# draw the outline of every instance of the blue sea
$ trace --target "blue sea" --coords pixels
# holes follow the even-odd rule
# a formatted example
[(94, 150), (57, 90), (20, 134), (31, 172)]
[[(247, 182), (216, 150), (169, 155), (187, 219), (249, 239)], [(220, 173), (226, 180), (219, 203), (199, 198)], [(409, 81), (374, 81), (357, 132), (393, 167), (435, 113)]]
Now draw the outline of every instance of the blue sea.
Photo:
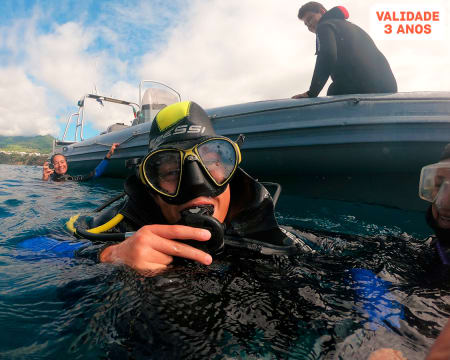
[(101, 178), (87, 183), (43, 183), (39, 167), (0, 165), (0, 359), (352, 359), (366, 359), (372, 351), (384, 347), (399, 349), (409, 359), (423, 359), (450, 315), (450, 285), (448, 274), (436, 265), (434, 254), (426, 240), (430, 233), (422, 213), (378, 206), (299, 197), (294, 193), (282, 193), (277, 205), (277, 217), (280, 223), (317, 237), (321, 246), (313, 251), (287, 257), (252, 256), (230, 250), (207, 267), (187, 262), (179, 263), (158, 276), (145, 277), (125, 267), (98, 263), (90, 259), (22, 249), (25, 239), (42, 236), (69, 242), (77, 241), (64, 228), (65, 222), (76, 213), (88, 213), (122, 191), (122, 180)]

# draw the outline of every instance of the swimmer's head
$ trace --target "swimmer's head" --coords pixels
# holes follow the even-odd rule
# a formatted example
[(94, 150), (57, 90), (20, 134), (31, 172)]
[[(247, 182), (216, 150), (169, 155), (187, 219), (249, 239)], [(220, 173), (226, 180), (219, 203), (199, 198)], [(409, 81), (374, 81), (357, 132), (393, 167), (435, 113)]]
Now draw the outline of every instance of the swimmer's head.
[(65, 156), (59, 153), (56, 153), (51, 157), (50, 161), (53, 166), (54, 170), (55, 173), (59, 175), (63, 175), (67, 172), (68, 168), (67, 162)]
[(149, 152), (142, 162), (139, 167), (139, 176), (141, 180), (153, 196), (168, 221), (175, 222), (180, 218), (180, 213), (190, 207), (211, 207), (212, 215), (221, 221), (225, 218), (228, 209), (230, 198), (229, 184), (238, 167), (241, 157), (238, 145), (230, 139), (216, 134), (209, 118), (205, 111), (197, 103), (187, 101), (170, 105), (159, 112), (155, 118), (150, 131)]

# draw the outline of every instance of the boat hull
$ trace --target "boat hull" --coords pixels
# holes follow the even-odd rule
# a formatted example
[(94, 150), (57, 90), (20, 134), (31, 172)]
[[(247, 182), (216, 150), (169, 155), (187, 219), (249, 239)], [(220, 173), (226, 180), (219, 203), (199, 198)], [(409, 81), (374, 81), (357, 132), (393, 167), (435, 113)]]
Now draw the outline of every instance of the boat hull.
[[(235, 139), (242, 133), (247, 137), (242, 147), (243, 158), (242, 167), (253, 176), (265, 181), (277, 181), (283, 185), (284, 190), (304, 196), (371, 203), (408, 209), (423, 210), (426, 204), (417, 197), (417, 189), (421, 166), (438, 161), (441, 152), (450, 139), (450, 93), (434, 93), (403, 93), (387, 95), (354, 95), (298, 100), (286, 99), (242, 104), (217, 108), (207, 110), (216, 130), (220, 134)], [(107, 170), (106, 176), (124, 177), (132, 172), (124, 167), (127, 159), (146, 155), (149, 125), (146, 123), (114, 133), (104, 135), (67, 147), (66, 152), (72, 173), (84, 173), (90, 171), (103, 157), (111, 142), (123, 142)]]

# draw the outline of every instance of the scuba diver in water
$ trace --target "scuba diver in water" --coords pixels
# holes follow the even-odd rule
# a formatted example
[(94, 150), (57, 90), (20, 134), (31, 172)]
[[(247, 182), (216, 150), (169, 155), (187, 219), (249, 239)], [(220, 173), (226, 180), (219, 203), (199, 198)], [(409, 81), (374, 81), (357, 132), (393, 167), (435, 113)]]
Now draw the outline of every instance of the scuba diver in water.
[(170, 105), (159, 112), (151, 126), (148, 153), (140, 163), (136, 173), (128, 178), (123, 186), (127, 196), (124, 202), (97, 217), (75, 216), (68, 222), (68, 226), (77, 236), (104, 243), (97, 251), (100, 262), (124, 264), (139, 271), (158, 271), (166, 268), (176, 257), (194, 260), (201, 264), (208, 265), (212, 263), (212, 256), (221, 252), (225, 245), (255, 251), (264, 254), (288, 254), (296, 252), (300, 242), (296, 237), (278, 225), (274, 215), (274, 203), (269, 192), (263, 185), (252, 178), (240, 168), (241, 154), (238, 144), (242, 137), (236, 142), (215, 133), (208, 115), (197, 103), (187, 101)]
[(441, 263), (445, 266), (450, 265), (450, 143), (445, 148), (438, 163), (433, 164), (423, 167), (421, 171), (419, 187), (419, 197), (431, 203), (427, 211), (426, 220), (429, 226), (434, 230), (435, 234), (431, 240), (431, 245), (435, 247), (436, 251)]
[(99, 163), (95, 169), (88, 174), (84, 175), (72, 176), (67, 174), (68, 168), (67, 160), (63, 154), (57, 153), (53, 155), (49, 160), (44, 163), (43, 168), (43, 173), (42, 180), (46, 181), (50, 180), (58, 182), (63, 181), (85, 181), (99, 177), (103, 174), (107, 167), (109, 161), (115, 150), (119, 145), (119, 143), (113, 143), (110, 149), (103, 160)]

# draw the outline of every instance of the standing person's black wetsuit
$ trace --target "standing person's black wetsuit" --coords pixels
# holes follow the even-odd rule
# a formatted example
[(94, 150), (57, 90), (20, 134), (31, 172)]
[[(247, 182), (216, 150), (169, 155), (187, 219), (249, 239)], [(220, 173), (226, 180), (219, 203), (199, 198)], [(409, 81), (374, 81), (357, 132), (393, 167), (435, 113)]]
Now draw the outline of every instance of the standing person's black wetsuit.
[(314, 72), (310, 88), (307, 92), (309, 97), (317, 97), (330, 75), (333, 81), (328, 90), (326, 95), (333, 95), (363, 93), (388, 93), (397, 92), (397, 84), (387, 59), (378, 49), (368, 34), (358, 26), (345, 20), (349, 15), (344, 7), (335, 7), (323, 14), (317, 26), (316, 33), (316, 50), (317, 58)]

